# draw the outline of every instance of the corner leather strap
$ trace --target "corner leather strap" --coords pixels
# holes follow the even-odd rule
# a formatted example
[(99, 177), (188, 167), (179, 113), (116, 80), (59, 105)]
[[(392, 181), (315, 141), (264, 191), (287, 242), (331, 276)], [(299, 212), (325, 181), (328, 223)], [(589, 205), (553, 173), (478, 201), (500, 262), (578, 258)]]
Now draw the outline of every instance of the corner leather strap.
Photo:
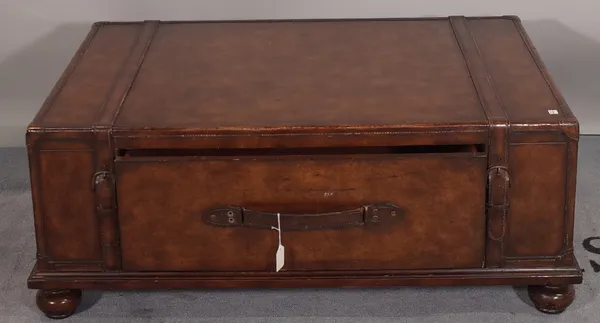
[(490, 75), (486, 68), (484, 60), (480, 52), (475, 38), (469, 29), (468, 19), (463, 16), (450, 16), (450, 23), (456, 36), (457, 41), (465, 60), (467, 67), (480, 101), (482, 109), (488, 120), (489, 127), (488, 156), (488, 171), (487, 232), (488, 240), (486, 244), (486, 258), (485, 263), (486, 267), (504, 267), (504, 238), (506, 230), (506, 218), (508, 213), (510, 177), (508, 166), (508, 142), (510, 130), (510, 124), (508, 118)]

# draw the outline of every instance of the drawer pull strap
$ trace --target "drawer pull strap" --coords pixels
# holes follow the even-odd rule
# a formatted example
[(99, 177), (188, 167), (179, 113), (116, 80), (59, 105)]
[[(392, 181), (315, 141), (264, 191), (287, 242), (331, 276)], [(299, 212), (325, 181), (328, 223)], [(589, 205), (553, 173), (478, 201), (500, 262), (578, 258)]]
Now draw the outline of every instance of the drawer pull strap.
[[(280, 213), (280, 228), (284, 231), (299, 231), (333, 229), (338, 229), (395, 223), (402, 219), (404, 215), (401, 208), (395, 205), (388, 203), (378, 203), (363, 206), (356, 209), (335, 212), (311, 214), (290, 214)], [(224, 206), (210, 209), (203, 213), (203, 221), (209, 225), (225, 227), (243, 227), (261, 229), (270, 229), (278, 225), (277, 216), (277, 212), (261, 212), (237, 206)]]

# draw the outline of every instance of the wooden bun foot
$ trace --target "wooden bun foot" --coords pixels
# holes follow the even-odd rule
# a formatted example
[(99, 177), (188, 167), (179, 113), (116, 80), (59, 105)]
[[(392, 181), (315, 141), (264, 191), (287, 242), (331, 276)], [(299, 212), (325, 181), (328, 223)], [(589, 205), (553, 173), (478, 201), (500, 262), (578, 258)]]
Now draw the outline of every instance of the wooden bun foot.
[(69, 317), (76, 311), (81, 299), (82, 291), (78, 289), (71, 289), (69, 290), (38, 290), (36, 297), (36, 302), (39, 309), (48, 317), (54, 319), (63, 319)]
[(535, 307), (541, 312), (549, 314), (558, 314), (563, 312), (573, 301), (575, 297), (575, 291), (573, 285), (559, 285), (557, 286), (528, 286), (528, 292), (529, 296)]

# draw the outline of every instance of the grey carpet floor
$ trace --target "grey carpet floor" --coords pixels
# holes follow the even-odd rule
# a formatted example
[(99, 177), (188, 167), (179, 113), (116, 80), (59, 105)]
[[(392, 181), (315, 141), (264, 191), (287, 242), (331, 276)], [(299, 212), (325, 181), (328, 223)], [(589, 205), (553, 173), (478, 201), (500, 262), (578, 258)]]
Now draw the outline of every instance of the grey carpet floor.
[[(545, 315), (536, 311), (530, 303), (524, 290), (505, 287), (407, 288), (390, 289), (314, 290), (169, 291), (151, 292), (85, 292), (78, 313), (62, 322), (316, 322), (417, 322), (421, 323), (472, 322), (524, 323), (529, 322), (600, 322), (600, 272), (595, 272), (590, 261), (600, 262), (600, 255), (586, 251), (582, 244), (586, 238), (599, 237), (600, 221), (597, 213), (600, 208), (599, 188), (600, 180), (600, 137), (582, 137), (580, 149), (576, 215), (577, 219), (575, 239), (577, 258), (585, 271), (583, 284), (576, 286), (577, 299), (562, 315)], [(34, 299), (35, 291), (26, 289), (26, 280), (35, 258), (32, 212), (25, 151), (21, 148), (7, 148), (0, 151), (0, 322), (51, 322), (37, 310)], [(600, 239), (592, 241), (592, 245), (600, 248)]]

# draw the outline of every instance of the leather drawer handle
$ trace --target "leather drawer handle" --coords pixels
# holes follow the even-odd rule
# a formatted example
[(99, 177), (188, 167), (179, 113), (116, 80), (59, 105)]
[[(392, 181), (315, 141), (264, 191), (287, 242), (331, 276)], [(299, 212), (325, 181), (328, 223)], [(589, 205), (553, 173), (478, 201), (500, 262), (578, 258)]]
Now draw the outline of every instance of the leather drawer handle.
[[(355, 209), (336, 212), (312, 214), (280, 214), (281, 224), (281, 230), (286, 231), (299, 231), (333, 229), (338, 229), (355, 227), (359, 227), (376, 224), (388, 224), (396, 222), (403, 218), (403, 212), (398, 206), (388, 203), (377, 203), (363, 206), (359, 208)], [(225, 227), (244, 227), (262, 229), (270, 229), (277, 226), (277, 213), (261, 212), (247, 209), (243, 207), (233, 206), (225, 206), (207, 210), (203, 215), (204, 222), (210, 225)]]

